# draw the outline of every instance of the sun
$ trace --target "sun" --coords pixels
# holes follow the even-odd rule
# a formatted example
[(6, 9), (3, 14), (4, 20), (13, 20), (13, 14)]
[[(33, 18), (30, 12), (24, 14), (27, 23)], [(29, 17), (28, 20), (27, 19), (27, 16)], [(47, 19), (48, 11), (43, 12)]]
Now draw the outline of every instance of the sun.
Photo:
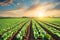
[(42, 17), (44, 17), (44, 15), (45, 14), (41, 13), (37, 16)]
[(42, 17), (41, 18), (45, 17), (45, 15), (43, 11), (38, 11), (40, 12), (37, 12), (38, 17)]

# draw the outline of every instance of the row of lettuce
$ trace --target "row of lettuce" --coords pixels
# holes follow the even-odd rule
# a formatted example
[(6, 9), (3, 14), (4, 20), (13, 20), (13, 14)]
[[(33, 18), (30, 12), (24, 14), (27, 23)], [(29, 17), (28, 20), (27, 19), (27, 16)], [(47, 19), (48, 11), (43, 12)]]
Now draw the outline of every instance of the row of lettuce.
[[(47, 29), (48, 31), (50, 31), (53, 35), (51, 35), (49, 34), (50, 37), (49, 38), (47, 37), (49, 40), (53, 35), (56, 35), (56, 37), (55, 38), (57, 38), (57, 40), (60, 40), (60, 31), (56, 29), (56, 28), (60, 28), (59, 26), (52, 25), (52, 24), (46, 25), (44, 22), (41, 22), (41, 20), (37, 20), (35, 19), (35, 21), (37, 21), (37, 23), (35, 25), (37, 24), (38, 25), (39, 24), (40, 25), (40, 27)], [(51, 25), (55, 27), (52, 27), (48, 25)], [(40, 33), (44, 31), (41, 30)], [(56, 28), (53, 28), (56, 27)], [(37, 23), (39, 23), (37, 24)], [(39, 28), (39, 27), (38, 27)], [(40, 28), (41, 29), (41, 28)], [(47, 35), (46, 35), (47, 36)]]
[[(0, 37), (0, 40), (8, 40), (8, 38), (11, 38), (15, 32), (17, 32), (18, 29), (20, 29), (25, 22), (27, 22), (29, 19), (28, 18), (20, 18), (20, 19), (3, 19), (3, 20), (1, 20), (2, 22), (1, 22), (0, 25), (3, 25), (1, 27), (3, 27), (0, 29), (0, 35), (3, 35)], [(28, 24), (25, 24), (25, 26), (23, 27), (22, 32), (20, 32), (23, 37), (23, 34), (21, 33), (24, 32), (25, 29), (25, 26), (28, 26)], [(1, 24), (1, 23), (7, 23), (7, 24)], [(21, 36), (20, 39), (22, 39)], [(8, 27), (7, 25), (9, 25)], [(19, 33), (17, 34), (18, 35)], [(10, 26), (11, 25), (11, 26)], [(8, 30), (8, 31), (7, 30)], [(6, 32), (5, 31), (6, 31)], [(5, 32), (5, 33), (4, 32)], [(18, 37), (17, 38), (18, 38)]]
[(32, 27), (35, 39), (47, 40), (50, 40), (51, 38), (52, 37), (43, 30), (45, 29), (41, 29), (43, 28), (37, 23), (33, 20), (32, 23)]

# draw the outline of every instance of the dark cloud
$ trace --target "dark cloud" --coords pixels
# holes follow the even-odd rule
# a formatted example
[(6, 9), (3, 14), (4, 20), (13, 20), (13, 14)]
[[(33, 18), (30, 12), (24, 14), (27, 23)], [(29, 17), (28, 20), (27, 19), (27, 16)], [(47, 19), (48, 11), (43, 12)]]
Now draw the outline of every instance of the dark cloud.
[(54, 9), (60, 10), (60, 4), (57, 4)]
[(5, 5), (9, 4), (13, 2), (13, 0), (0, 0), (0, 5)]
[(3, 2), (7, 0), (5, 0), (0, 0), (0, 2)]
[(54, 0), (54, 2), (60, 2), (60, 0)]

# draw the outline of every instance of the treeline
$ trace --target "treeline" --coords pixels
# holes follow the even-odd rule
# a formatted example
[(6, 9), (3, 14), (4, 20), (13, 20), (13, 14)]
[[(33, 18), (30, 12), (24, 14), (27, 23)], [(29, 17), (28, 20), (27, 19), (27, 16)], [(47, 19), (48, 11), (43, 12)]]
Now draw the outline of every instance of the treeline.
[[(39, 17), (0, 17), (0, 19), (10, 19), (10, 18), (14, 19), (25, 18), (41, 18)], [(60, 18), (60, 17), (43, 17), (46, 18)]]
[(0, 19), (10, 19), (10, 18), (15, 19), (18, 18), (16, 19), (23, 18), (29, 18), (27, 17), (0, 17)]

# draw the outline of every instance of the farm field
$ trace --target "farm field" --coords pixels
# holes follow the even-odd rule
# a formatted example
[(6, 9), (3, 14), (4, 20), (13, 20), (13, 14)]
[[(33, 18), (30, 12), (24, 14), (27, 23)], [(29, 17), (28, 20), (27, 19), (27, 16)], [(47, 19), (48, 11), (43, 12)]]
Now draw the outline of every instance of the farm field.
[(60, 40), (60, 18), (0, 18), (0, 40)]

